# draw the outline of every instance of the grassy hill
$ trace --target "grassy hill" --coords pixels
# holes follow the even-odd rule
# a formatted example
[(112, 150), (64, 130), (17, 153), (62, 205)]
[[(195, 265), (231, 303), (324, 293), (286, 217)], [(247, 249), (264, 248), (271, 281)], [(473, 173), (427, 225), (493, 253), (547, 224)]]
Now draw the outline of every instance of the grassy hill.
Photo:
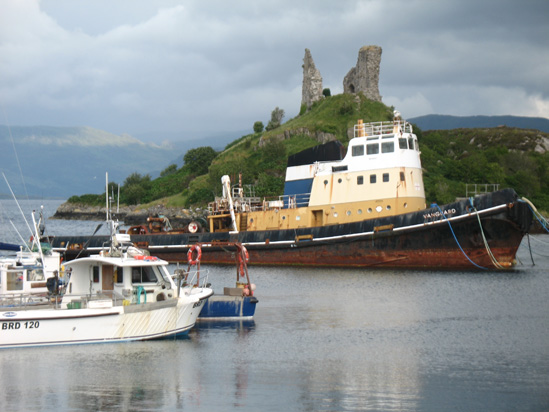
[[(146, 201), (172, 206), (204, 206), (216, 196), (221, 194), (220, 176), (227, 174), (237, 183), (240, 172), (244, 184), (254, 184), (257, 197), (282, 194), (287, 157), (326, 140), (337, 139), (346, 146), (349, 140), (348, 132), (360, 118), (365, 122), (392, 120), (393, 109), (381, 103), (370, 101), (362, 96), (346, 95), (342, 94), (326, 98), (314, 104), (310, 111), (299, 115), (276, 128), (267, 132), (246, 135), (232, 142), (213, 159), (206, 174), (196, 173), (188, 164), (151, 182), (149, 195), (144, 197)], [(522, 196), (529, 197), (541, 210), (549, 210), (549, 154), (549, 134), (540, 131), (505, 127), (423, 131), (416, 127), (422, 156), (427, 200), (445, 203), (466, 195), (465, 184), (470, 183), (500, 184), (500, 188), (512, 187)], [(161, 186), (170, 190), (157, 190)], [(155, 190), (157, 195), (150, 195)]]

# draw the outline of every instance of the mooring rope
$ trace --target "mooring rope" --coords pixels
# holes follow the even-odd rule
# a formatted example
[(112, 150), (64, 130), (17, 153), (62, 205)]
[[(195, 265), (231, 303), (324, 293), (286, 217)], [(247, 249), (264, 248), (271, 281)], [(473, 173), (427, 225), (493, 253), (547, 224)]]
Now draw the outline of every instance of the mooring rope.
[(504, 268), (497, 260), (491, 251), (484, 233), (482, 225), (478, 211), (476, 209), (473, 204), (473, 200), (471, 197), (469, 200), (471, 206), (475, 212), (478, 220), (483, 240), (485, 246), (488, 254), (493, 264), (496, 268), (502, 269)]
[(436, 205), (444, 219), (446, 219), (452, 234), (456, 243), (463, 254), (471, 264), (472, 264), (476, 267), (484, 270), (488, 269), (484, 267), (477, 264), (470, 259), (461, 246), (454, 232), (450, 221), (443, 212), (437, 204), (437, 205)]

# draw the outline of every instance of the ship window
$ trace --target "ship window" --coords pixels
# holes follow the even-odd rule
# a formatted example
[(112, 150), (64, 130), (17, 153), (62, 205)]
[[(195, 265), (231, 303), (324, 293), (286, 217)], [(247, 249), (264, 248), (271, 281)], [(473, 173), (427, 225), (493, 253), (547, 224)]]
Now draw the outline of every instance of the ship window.
[(389, 205), (387, 205), (386, 208), (388, 211), (391, 210), (391, 206)]
[(361, 215), (362, 213), (362, 209), (358, 209), (357, 214)]
[(93, 266), (92, 270), (93, 274), (93, 282), (95, 283), (99, 283), (99, 266)]
[(405, 180), (405, 174), (404, 172), (400, 172), (400, 181), (404, 182)]
[(407, 143), (407, 139), (405, 138), (399, 138), (399, 148), (402, 149), (407, 149), (408, 147)]
[(413, 138), (409, 138), (408, 140), (409, 148), (410, 150), (414, 150), (414, 140)]
[(133, 267), (132, 270), (132, 283), (157, 283), (157, 278), (154, 272), (152, 267)]
[(358, 145), (356, 146), (352, 146), (352, 156), (363, 156), (364, 154), (364, 146), (362, 145)]
[(389, 182), (389, 173), (383, 173), (383, 182)]
[(382, 153), (389, 153), (394, 152), (394, 142), (392, 141), (390, 142), (386, 142), (382, 143)]
[(361, 185), (363, 184), (364, 180), (363, 176), (357, 176), (357, 185)]
[(378, 143), (374, 143), (372, 144), (368, 144), (367, 147), (367, 154), (369, 155), (378, 154), (379, 152), (379, 145)]
[(370, 175), (370, 183), (376, 183), (376, 176), (377, 175), (374, 174)]
[(372, 209), (370, 208), (368, 208), (367, 211), (368, 213), (372, 213)]
[(350, 216), (351, 215), (351, 211), (349, 210), (347, 210), (346, 213), (347, 216)]
[(332, 168), (332, 172), (337, 172), (344, 171), (348, 170), (348, 168), (345, 164), (345, 166), (333, 166)]
[(416, 151), (419, 151), (419, 148), (417, 140), (414, 140), (415, 148)]

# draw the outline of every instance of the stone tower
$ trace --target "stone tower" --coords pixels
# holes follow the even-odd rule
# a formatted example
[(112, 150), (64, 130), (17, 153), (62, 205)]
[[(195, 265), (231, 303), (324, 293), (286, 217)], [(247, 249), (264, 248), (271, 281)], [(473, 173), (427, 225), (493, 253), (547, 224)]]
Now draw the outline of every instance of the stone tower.
[(362, 92), (368, 99), (381, 102), (381, 97), (379, 93), (379, 75), (382, 50), (380, 46), (363, 46), (359, 51), (356, 67), (352, 68), (344, 78), (343, 83), (344, 93), (355, 93)]
[(308, 111), (314, 102), (323, 98), (322, 77), (319, 70), (316, 69), (316, 68), (309, 49), (305, 49), (305, 54), (303, 68), (302, 102), (301, 104), (306, 106)]

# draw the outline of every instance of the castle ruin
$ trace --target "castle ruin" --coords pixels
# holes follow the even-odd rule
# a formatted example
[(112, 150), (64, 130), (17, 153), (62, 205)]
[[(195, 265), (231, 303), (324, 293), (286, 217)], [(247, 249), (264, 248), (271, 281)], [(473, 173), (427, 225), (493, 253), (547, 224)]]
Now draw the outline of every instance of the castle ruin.
[(316, 68), (309, 49), (305, 49), (305, 54), (303, 68), (302, 102), (301, 104), (306, 106), (308, 111), (314, 102), (322, 99), (323, 96), (322, 91), (322, 77), (320, 73)]
[[(381, 97), (379, 93), (379, 75), (382, 49), (378, 46), (362, 46), (359, 52), (356, 66), (348, 72), (343, 81), (343, 87), (344, 93), (351, 94), (355, 94), (361, 92), (370, 100), (381, 102)], [(316, 68), (309, 49), (305, 49), (305, 53), (303, 69), (302, 103), (309, 110), (314, 102), (323, 99), (323, 93), (322, 78), (320, 72)]]
[(381, 97), (379, 93), (379, 75), (382, 49), (378, 46), (365, 46), (360, 49), (356, 66), (350, 70), (343, 80), (344, 93), (355, 93), (362, 92), (368, 99), (381, 102)]

